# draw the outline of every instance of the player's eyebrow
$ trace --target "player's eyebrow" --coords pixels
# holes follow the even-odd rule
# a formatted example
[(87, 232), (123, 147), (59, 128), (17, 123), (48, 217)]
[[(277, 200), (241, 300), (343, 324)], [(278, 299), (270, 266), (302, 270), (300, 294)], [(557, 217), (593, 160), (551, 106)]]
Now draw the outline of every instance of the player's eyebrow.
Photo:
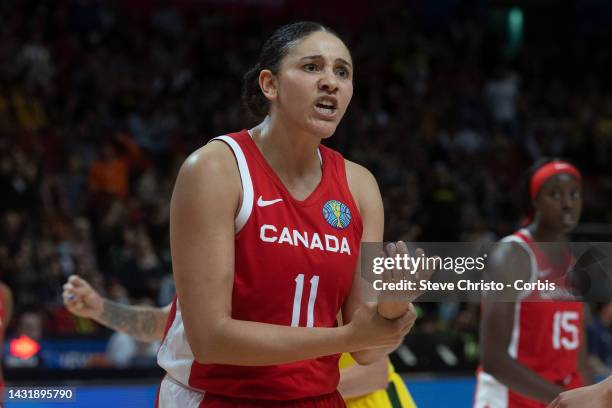
[[(323, 56), (319, 54), (320, 55), (314, 55), (302, 57), (300, 60), (306, 60), (319, 59), (323, 59)], [(335, 61), (345, 65), (349, 67), (350, 68), (352, 68), (352, 64), (342, 58), (336, 58), (336, 60)]]

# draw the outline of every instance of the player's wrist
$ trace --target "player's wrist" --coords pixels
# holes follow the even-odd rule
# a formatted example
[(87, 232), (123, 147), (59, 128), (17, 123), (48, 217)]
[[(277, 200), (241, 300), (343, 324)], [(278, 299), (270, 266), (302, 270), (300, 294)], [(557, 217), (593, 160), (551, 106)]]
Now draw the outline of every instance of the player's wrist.
[(389, 320), (395, 320), (405, 316), (405, 314), (409, 312), (410, 308), (410, 302), (400, 301), (383, 301), (378, 303), (377, 308), (377, 313), (382, 317)]
[(106, 299), (99, 297), (94, 303), (94, 309), (98, 317), (102, 315), (104, 311), (105, 303)]
[(105, 313), (106, 310), (108, 305), (114, 303), (111, 300), (99, 297), (101, 298), (94, 302), (93, 311), (93, 319), (94, 319), (98, 321), (104, 320), (106, 316), (109, 313)]
[(352, 351), (360, 348), (359, 340), (354, 329), (354, 323), (350, 323), (342, 326), (337, 327), (339, 335), (339, 341), (340, 347), (342, 352)]

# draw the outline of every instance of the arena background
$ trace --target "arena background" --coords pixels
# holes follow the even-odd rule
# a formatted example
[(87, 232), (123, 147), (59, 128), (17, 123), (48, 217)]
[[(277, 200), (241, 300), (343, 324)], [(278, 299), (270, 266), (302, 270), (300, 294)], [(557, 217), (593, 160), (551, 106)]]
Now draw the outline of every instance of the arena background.
[[(368, 167), (379, 180), (385, 204), (387, 238), (415, 241), (494, 241), (513, 231), (521, 220), (519, 182), (528, 165), (544, 155), (571, 159), (584, 172), (585, 210), (575, 240), (612, 241), (612, 112), (610, 35), (612, 3), (604, 0), (544, 1), (428, 0), (351, 1), (293, 0), (115, 0), (7, 0), (0, 2), (0, 279), (12, 287), (16, 311), (5, 336), (2, 361), (8, 385), (67, 385), (76, 387), (78, 407), (152, 407), (161, 372), (155, 365), (154, 346), (134, 344), (85, 319), (75, 318), (62, 306), (61, 288), (68, 274), (81, 274), (106, 296), (124, 303), (166, 305), (174, 294), (168, 240), (168, 204), (178, 167), (187, 154), (214, 136), (252, 125), (240, 107), (240, 77), (255, 60), (261, 43), (279, 24), (310, 18), (331, 25), (343, 35), (352, 51), (356, 69), (355, 95), (345, 119), (329, 144), (351, 159)], [(421, 304), (418, 324), (392, 358), (420, 407), (470, 406), (478, 357), (478, 305), (453, 303)], [(47, 407), (55, 404), (19, 404), (23, 407)], [(606, 350), (608, 366), (612, 363), (612, 350)]]

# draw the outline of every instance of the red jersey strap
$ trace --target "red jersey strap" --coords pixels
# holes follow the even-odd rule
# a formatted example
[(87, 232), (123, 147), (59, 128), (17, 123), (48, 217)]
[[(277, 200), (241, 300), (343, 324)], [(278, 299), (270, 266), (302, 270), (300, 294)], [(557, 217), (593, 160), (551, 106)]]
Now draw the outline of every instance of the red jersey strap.
[(363, 232), (363, 226), (361, 216), (359, 212), (359, 207), (350, 189), (350, 188), (346, 171), (346, 162), (343, 156), (339, 153), (325, 146), (320, 145), (319, 150), (322, 153), (323, 157), (330, 161), (331, 166), (336, 175), (336, 179), (342, 181), (338, 187), (340, 188), (342, 192), (350, 201), (352, 206), (357, 212), (356, 216), (353, 219), (359, 231)]

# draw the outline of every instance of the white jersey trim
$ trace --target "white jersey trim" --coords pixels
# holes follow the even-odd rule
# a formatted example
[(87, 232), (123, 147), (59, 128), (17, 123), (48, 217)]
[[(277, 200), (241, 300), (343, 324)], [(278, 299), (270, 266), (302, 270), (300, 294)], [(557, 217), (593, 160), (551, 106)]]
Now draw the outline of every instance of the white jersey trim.
[(508, 347), (508, 352), (511, 357), (516, 360), (518, 357), (518, 347), (520, 335), (520, 329), (521, 303), (517, 302), (515, 305), (513, 324), (513, 328), (510, 343)]
[(474, 400), (474, 408), (507, 408), (509, 404), (509, 388), (501, 383), (488, 373), (481, 371), (478, 375), (476, 393)]
[[(515, 235), (511, 235), (502, 239), (501, 242), (513, 242), (519, 244), (527, 253), (529, 257), (530, 261), (530, 282), (533, 283), (536, 281), (538, 268), (537, 263), (536, 257), (535, 255), (527, 243), (521, 238)], [(521, 292), (517, 301), (520, 301), (531, 294), (532, 291), (526, 291)], [(528, 231), (524, 230), (520, 231), (525, 234), (530, 235)]]
[[(509, 403), (509, 389), (494, 377), (486, 372), (482, 371), (478, 374), (477, 383), (477, 389), (474, 401), (474, 408), (507, 408)], [(521, 300), (530, 295), (531, 291), (523, 291), (519, 296), (515, 304), (513, 324), (512, 332), (510, 342), (508, 346), (508, 353), (515, 361), (518, 357), (518, 347), (520, 339), (520, 330)], [(528, 254), (530, 261), (530, 282), (535, 282), (537, 275), (537, 261), (535, 255), (525, 240), (515, 235), (511, 235), (503, 238), (500, 242), (513, 242), (519, 244)], [(531, 236), (527, 230), (521, 230), (522, 233)]]
[(188, 388), (174, 380), (168, 376), (165, 376), (160, 385), (157, 408), (196, 408), (200, 406), (205, 394), (192, 389)]
[(236, 141), (227, 135), (223, 135), (210, 140), (212, 141), (217, 140), (222, 141), (230, 147), (236, 159), (241, 180), (243, 195), (241, 207), (235, 219), (235, 234), (238, 234), (247, 222), (252, 212), (254, 197), (254, 193), (252, 181), (248, 165), (242, 149)]
[[(520, 322), (521, 300), (530, 295), (532, 291), (522, 291), (515, 305), (513, 329), (510, 343), (508, 347), (508, 353), (512, 358), (517, 359), (518, 357), (518, 346), (520, 338)], [(535, 255), (527, 243), (520, 237), (513, 234), (502, 239), (501, 242), (514, 242), (520, 245), (528, 254), (530, 261), (530, 281), (531, 283), (535, 282), (537, 275), (537, 261)], [(522, 233), (531, 235), (527, 230), (521, 230)]]
[(195, 359), (185, 334), (179, 300), (177, 298), (176, 303), (176, 312), (172, 323), (159, 349), (157, 359), (158, 365), (164, 369), (171, 378), (185, 386), (188, 386), (191, 369)]

